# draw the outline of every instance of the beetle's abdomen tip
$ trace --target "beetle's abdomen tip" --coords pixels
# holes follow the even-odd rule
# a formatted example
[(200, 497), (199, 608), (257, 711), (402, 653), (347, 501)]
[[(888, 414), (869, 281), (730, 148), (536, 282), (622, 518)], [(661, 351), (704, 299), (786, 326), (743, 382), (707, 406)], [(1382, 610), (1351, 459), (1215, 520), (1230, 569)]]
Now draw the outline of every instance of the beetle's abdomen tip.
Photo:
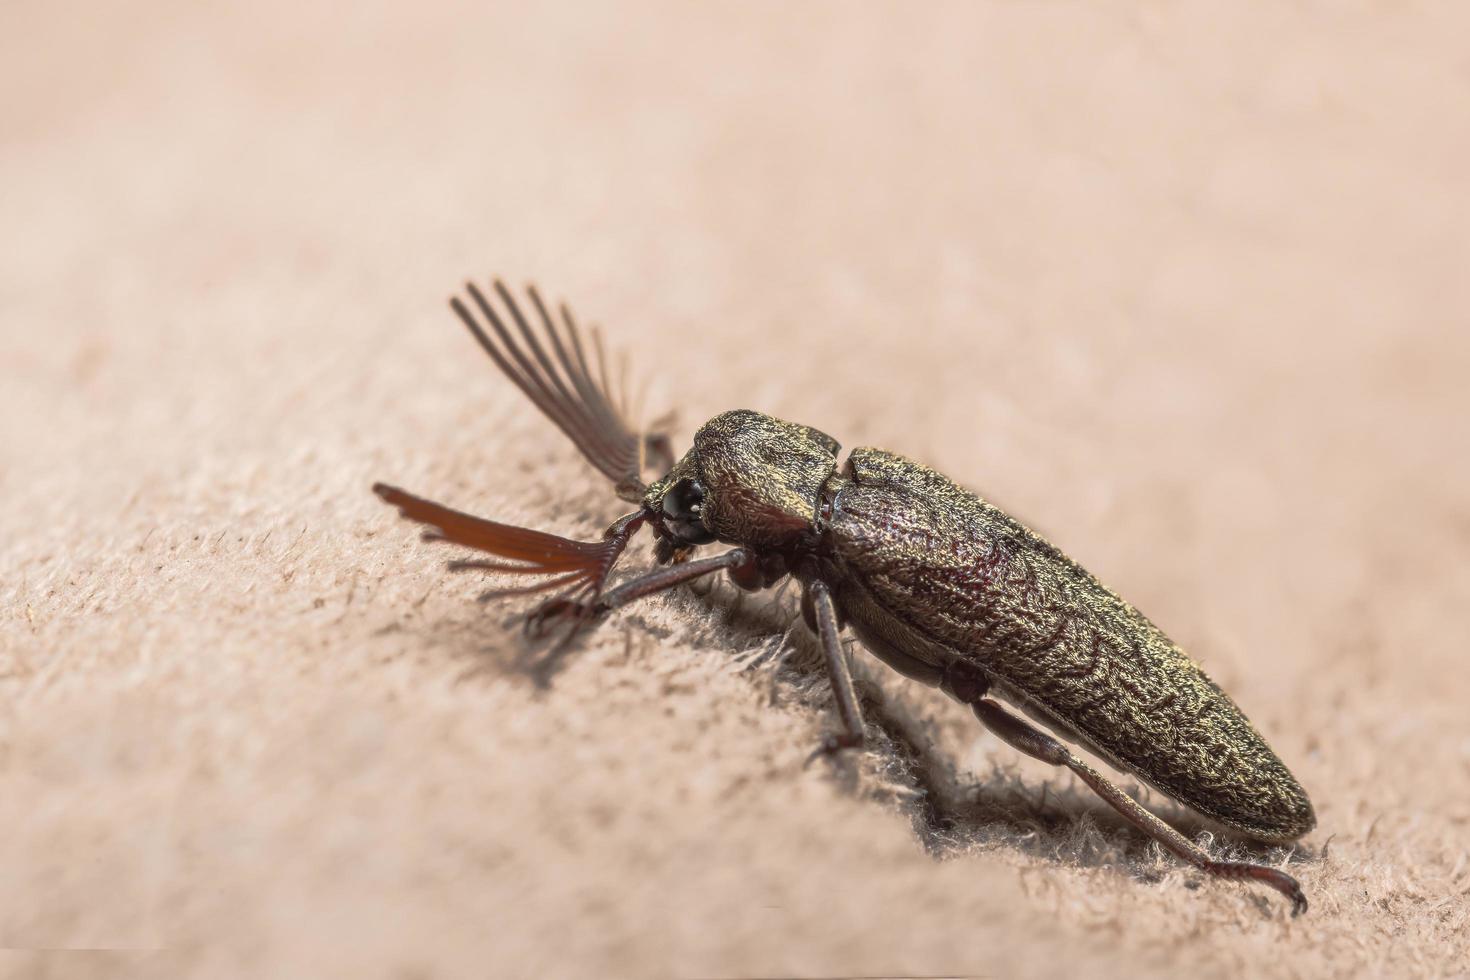
[(1289, 839), (1294, 840), (1304, 836), (1309, 833), (1317, 827), (1317, 819), (1314, 811), (1310, 803), (1306, 803), (1302, 812), (1298, 815), (1287, 829), (1289, 833)]
[(1286, 844), (1297, 840), (1316, 828), (1317, 820), (1314, 809), (1305, 794), (1301, 793), (1289, 805), (1276, 808), (1268, 822), (1242, 828), (1252, 837), (1263, 842), (1275, 844)]

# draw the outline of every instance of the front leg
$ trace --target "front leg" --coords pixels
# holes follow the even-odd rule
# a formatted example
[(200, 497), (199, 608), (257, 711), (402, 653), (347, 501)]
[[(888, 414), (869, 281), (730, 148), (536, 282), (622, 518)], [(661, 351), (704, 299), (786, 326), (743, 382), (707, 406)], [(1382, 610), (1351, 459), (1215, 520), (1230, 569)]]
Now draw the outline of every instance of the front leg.
[(835, 604), (828, 586), (819, 579), (806, 584), (802, 605), (803, 618), (820, 639), (843, 732), (826, 734), (821, 744), (806, 761), (805, 766), (820, 756), (832, 757), (844, 749), (860, 749), (865, 741), (863, 717), (840, 638), (840, 629)]
[(669, 589), (682, 583), (724, 569), (742, 569), (755, 565), (754, 555), (741, 547), (720, 555), (686, 562), (663, 568), (633, 579), (599, 596), (583, 586), (546, 601), (527, 614), (525, 628), (533, 637), (539, 637), (559, 625), (566, 624), (566, 631), (543, 656), (526, 663), (538, 684), (545, 687), (584, 630), (597, 624), (613, 610), (641, 598)]
[(554, 623), (572, 622), (573, 629), (569, 639), (584, 627), (599, 621), (613, 610), (637, 600), (711, 573), (727, 569), (733, 574), (741, 574), (757, 565), (755, 555), (743, 548), (735, 548), (718, 556), (686, 561), (645, 574), (590, 599), (580, 599), (578, 590), (547, 600), (526, 616), (526, 629), (535, 635), (540, 635)]

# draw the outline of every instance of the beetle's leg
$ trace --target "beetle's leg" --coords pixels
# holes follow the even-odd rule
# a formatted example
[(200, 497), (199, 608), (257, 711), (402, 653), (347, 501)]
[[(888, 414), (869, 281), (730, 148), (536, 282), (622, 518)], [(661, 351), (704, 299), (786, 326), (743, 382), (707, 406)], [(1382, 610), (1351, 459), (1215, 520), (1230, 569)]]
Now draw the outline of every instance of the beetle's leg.
[(840, 628), (835, 605), (828, 586), (819, 579), (808, 582), (803, 597), (803, 616), (820, 640), (843, 732), (826, 734), (818, 748), (806, 760), (805, 766), (820, 756), (832, 756), (844, 749), (862, 747), (865, 742), (863, 717), (854, 687), (849, 666), (840, 639)]
[(659, 569), (624, 583), (607, 592), (589, 599), (580, 598), (588, 592), (583, 586), (547, 601), (526, 616), (526, 630), (536, 636), (544, 633), (549, 624), (565, 622), (570, 624), (559, 641), (532, 666), (539, 683), (546, 683), (581, 633), (616, 608), (712, 572), (754, 565), (755, 555), (742, 548), (736, 548), (719, 556), (689, 561)]
[(754, 555), (743, 548), (737, 548), (717, 556), (688, 561), (658, 569), (622, 584), (589, 601), (560, 597), (551, 600), (531, 613), (528, 619), (533, 619), (537, 629), (553, 619), (570, 618), (585, 624), (629, 603), (699, 577), (725, 569), (734, 569), (755, 565)]
[(755, 565), (755, 555), (744, 548), (736, 548), (719, 555), (707, 558), (684, 561), (655, 571), (622, 584), (606, 593), (594, 604), (600, 612), (607, 612), (636, 600), (710, 573), (725, 569), (735, 570)]
[(1059, 741), (1007, 711), (991, 699), (981, 699), (970, 705), (976, 716), (995, 734), (1017, 750), (1047, 763), (1068, 768), (1075, 773), (1128, 821), (1181, 859), (1211, 875), (1225, 878), (1257, 880), (1282, 893), (1292, 902), (1294, 916), (1306, 910), (1308, 903), (1298, 882), (1292, 877), (1277, 869), (1250, 863), (1217, 862), (1177, 830), (1146, 809), (1086, 763), (1074, 755)]

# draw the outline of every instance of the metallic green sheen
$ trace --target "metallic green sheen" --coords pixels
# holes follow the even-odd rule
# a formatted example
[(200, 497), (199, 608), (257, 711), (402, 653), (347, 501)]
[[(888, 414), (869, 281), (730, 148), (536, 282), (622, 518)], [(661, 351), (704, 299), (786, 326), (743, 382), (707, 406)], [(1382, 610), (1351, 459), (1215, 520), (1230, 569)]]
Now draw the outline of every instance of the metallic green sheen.
[(1259, 840), (1285, 843), (1315, 827), (1315, 816), (1304, 790), (1230, 697), (1153, 623), (1034, 531), (936, 471), (891, 452), (864, 448), (853, 451), (841, 476), (834, 477), (832, 514), (823, 531), (824, 572), (859, 635), (882, 657), (886, 647), (937, 669), (958, 658), (983, 669), (995, 692), (1065, 738), (1075, 739), (1103, 758), (1214, 821)]
[(818, 497), (824, 482), (835, 469), (838, 443), (818, 430), (748, 410), (732, 410), (714, 417), (695, 433), (693, 447), (666, 477), (649, 488), (644, 500), (652, 507), (675, 480), (691, 476), (699, 480), (705, 491), (703, 522), (721, 539), (761, 549), (785, 550), (814, 540)]
[(1304, 790), (1232, 700), (1159, 628), (1047, 541), (1012, 517), (928, 467), (884, 450), (855, 449), (839, 474), (836, 441), (817, 430), (742, 409), (717, 416), (697, 431), (691, 451), (644, 496), (653, 509), (673, 481), (693, 476), (705, 487), (703, 521), (721, 540), (788, 556), (797, 578), (827, 582), (840, 611), (866, 646), (898, 672), (935, 685), (956, 662), (981, 670), (992, 690), (1065, 739), (1073, 740), (1215, 822), (1264, 842), (1298, 839), (1316, 824)]

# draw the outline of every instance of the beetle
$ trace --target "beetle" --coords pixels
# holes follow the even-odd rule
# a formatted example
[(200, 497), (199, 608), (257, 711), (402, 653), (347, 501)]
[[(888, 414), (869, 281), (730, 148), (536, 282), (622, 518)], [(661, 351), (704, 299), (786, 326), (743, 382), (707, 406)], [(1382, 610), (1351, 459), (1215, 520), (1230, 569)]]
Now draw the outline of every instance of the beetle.
[[(532, 585), (488, 591), (480, 599), (558, 591), (524, 616), (533, 636), (563, 630), (548, 665), (586, 630), (620, 606), (722, 570), (743, 590), (760, 590), (791, 577), (801, 586), (801, 615), (820, 642), (841, 728), (823, 739), (813, 758), (864, 746), (864, 721), (839, 636), (846, 627), (886, 665), (967, 705), (984, 726), (1018, 751), (1074, 773), (1123, 817), (1174, 855), (1213, 877), (1259, 881), (1287, 896), (1295, 916), (1308, 907), (1299, 882), (1283, 871), (1263, 864), (1220, 861), (1118, 788), (1066, 745), (1075, 743), (1221, 827), (1271, 845), (1292, 842), (1315, 827), (1315, 813), (1303, 788), (1229, 696), (1154, 624), (1032, 529), (936, 471), (895, 453), (869, 448), (854, 449), (839, 467), (839, 443), (819, 430), (746, 409), (720, 413), (696, 430), (690, 450), (675, 460), (667, 431), (639, 432), (630, 423), (624, 383), (609, 370), (598, 332), (587, 344), (564, 303), (554, 316), (533, 286), (527, 290), (539, 331), (498, 279), (493, 301), (472, 282), (449, 305), (495, 364), (637, 509), (614, 522), (599, 541), (580, 541), (471, 516), (379, 482), (373, 491), (407, 518), (427, 526), (425, 538), (465, 546), (495, 557), (451, 562), (449, 568), (532, 577)], [(654, 533), (656, 569), (609, 588), (612, 571), (635, 533), (646, 526)], [(697, 548), (719, 543), (733, 546), (719, 555), (694, 558)]]

